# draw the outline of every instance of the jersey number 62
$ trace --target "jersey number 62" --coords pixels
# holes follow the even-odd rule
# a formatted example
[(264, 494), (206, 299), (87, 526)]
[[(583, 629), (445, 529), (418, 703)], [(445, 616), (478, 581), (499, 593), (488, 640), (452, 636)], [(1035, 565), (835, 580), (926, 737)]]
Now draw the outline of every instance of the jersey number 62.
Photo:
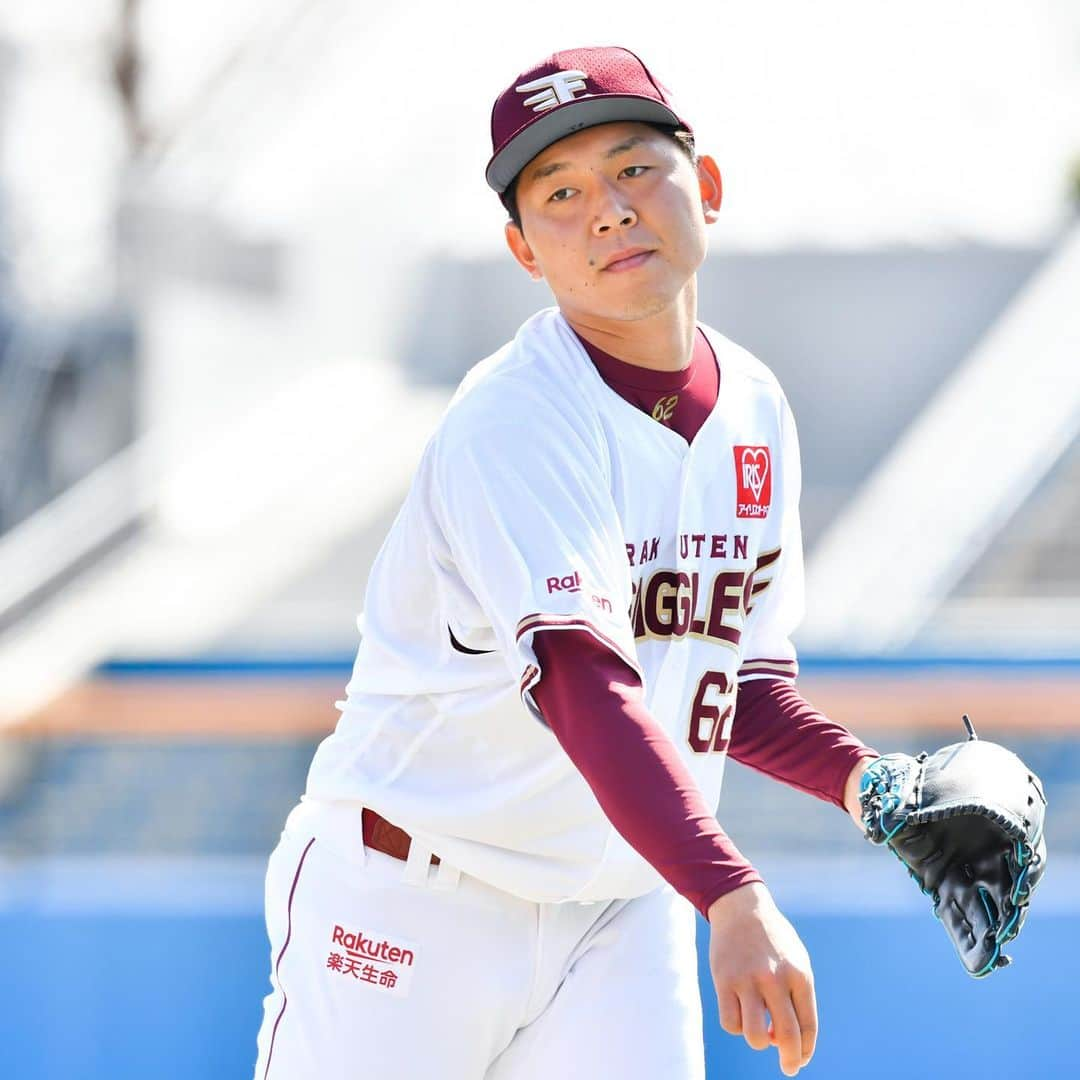
[(734, 717), (733, 688), (724, 672), (706, 671), (699, 681), (690, 712), (688, 739), (689, 745), (696, 753), (725, 752), (729, 744), (732, 725)]

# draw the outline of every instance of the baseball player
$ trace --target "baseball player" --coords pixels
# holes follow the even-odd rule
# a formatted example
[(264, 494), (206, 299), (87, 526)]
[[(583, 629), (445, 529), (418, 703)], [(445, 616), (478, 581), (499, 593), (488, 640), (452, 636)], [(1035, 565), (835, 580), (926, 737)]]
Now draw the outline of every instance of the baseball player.
[(803, 608), (799, 450), (790, 408), (775, 378), (759, 360), (697, 320), (696, 274), (721, 203), (721, 176), (713, 158), (696, 155), (691, 128), (641, 59), (619, 47), (560, 51), (517, 77), (495, 100), (487, 180), (507, 208), (506, 241), (517, 264), (551, 289), (557, 305), (530, 318), (507, 345), (469, 371), (425, 451), (408, 495), (373, 567), (365, 598), (363, 636), (335, 732), (322, 743), (267, 870), (266, 899), (272, 986), (258, 1040), (257, 1079), (507, 1080), (705, 1077), (695, 954), (695, 909), (710, 923), (710, 966), (724, 1028), (760, 1050), (774, 1044), (784, 1075), (795, 1075), (813, 1056), (818, 1020), (808, 954), (757, 872), (714, 817), (727, 755), (847, 811), (862, 830), (872, 797), (879, 817), (890, 776), (878, 755), (799, 696), (791, 635)]

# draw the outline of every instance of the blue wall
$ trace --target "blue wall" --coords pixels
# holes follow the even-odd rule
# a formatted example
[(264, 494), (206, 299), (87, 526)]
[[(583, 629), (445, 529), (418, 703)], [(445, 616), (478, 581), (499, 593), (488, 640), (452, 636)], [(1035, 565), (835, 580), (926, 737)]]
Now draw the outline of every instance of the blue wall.
[[(45, 889), (45, 902), (13, 887), (0, 890), (0, 943), (5, 965), (0, 987), (0, 1075), (25, 1080), (148, 1080), (234, 1080), (251, 1076), (262, 997), (268, 990), (269, 955), (259, 907), (258, 873), (254, 863), (227, 888), (193, 893), (179, 880), (152, 904), (139, 888), (106, 893), (92, 875), (69, 874), (67, 886)], [(1080, 1048), (1075, 1019), (1079, 999), (1074, 974), (1080, 953), (1080, 908), (1076, 867), (1068, 863), (1048, 871), (1035, 912), (1013, 950), (1017, 963), (987, 980), (973, 981), (962, 972), (940, 927), (903, 883), (902, 903), (881, 899), (870, 873), (869, 905), (882, 910), (856, 916), (858, 876), (846, 873), (834, 882), (838, 895), (807, 903), (778, 871), (774, 891), (805, 941), (815, 964), (821, 1024), (818, 1054), (802, 1076), (846, 1080), (873, 1074), (963, 1080), (973, 1078), (1075, 1075)], [(710, 1080), (780, 1076), (774, 1049), (757, 1054), (719, 1029), (707, 977), (703, 979)], [(88, 884), (80, 893), (74, 883), (82, 876)]]
[[(249, 1080), (270, 959), (261, 910), (265, 859), (245, 856), (270, 844), (302, 786), (313, 745), (301, 736), (291, 740), (158, 743), (152, 740), (51, 740), (39, 749), (34, 782), (24, 800), (0, 807), (3, 856), (32, 853), (35, 858), (0, 860), (0, 1080)], [(791, 828), (783, 855), (763, 841), (779, 832), (789, 811), (779, 788), (765, 802), (739, 797), (738, 776), (728, 776), (724, 821), (737, 823), (740, 842), (753, 832), (755, 862), (811, 952), (818, 991), (821, 1032), (816, 1060), (800, 1075), (840, 1080), (878, 1076), (948, 1080), (1080, 1075), (1076, 972), (1080, 958), (1080, 783), (1080, 741), (1018, 735), (1013, 747), (1042, 774), (1057, 808), (1048, 869), (1024, 932), (1012, 948), (1016, 964), (978, 983), (965, 975), (923, 897), (889, 855), (871, 850), (825, 804), (790, 804), (803, 825), (815, 809), (829, 817), (829, 834)], [(743, 1080), (780, 1076), (775, 1049), (757, 1054), (720, 1030), (705, 962), (706, 934), (699, 942), (710, 1080)], [(169, 665), (115, 664), (108, 673), (117, 679), (157, 673), (236, 677), (348, 670), (345, 658), (317, 663), (302, 658), (293, 665), (212, 660)], [(810, 661), (813, 670), (920, 676), (941, 665), (978, 669), (979, 661), (910, 658), (897, 662)], [(1009, 665), (1012, 674), (1076, 677), (1080, 663), (1068, 658)], [(818, 858), (818, 848), (842, 854)]]
[[(904, 916), (793, 916), (793, 920), (812, 956), (819, 1002), (820, 1037), (814, 1060), (799, 1076), (847, 1080), (872, 1076), (934, 1080), (994, 1080), (1009, 1077), (1063, 1077), (1077, 1074), (1080, 1042), (1075, 1016), (1079, 1002), (1074, 967), (1080, 955), (1080, 917), (1033, 915), (1012, 951), (1015, 963), (986, 980), (971, 980), (954, 957), (941, 927), (928, 914)], [(709, 1080), (753, 1080), (780, 1077), (775, 1049), (758, 1053), (720, 1029), (708, 979), (702, 978)], [(707, 971), (705, 955), (699, 957), (703, 977)]]

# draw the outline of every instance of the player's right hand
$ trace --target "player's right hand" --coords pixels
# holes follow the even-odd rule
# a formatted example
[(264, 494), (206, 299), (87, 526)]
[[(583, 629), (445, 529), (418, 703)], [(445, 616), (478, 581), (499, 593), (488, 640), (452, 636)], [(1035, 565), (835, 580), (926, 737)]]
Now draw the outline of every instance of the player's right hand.
[(710, 966), (717, 996), (721, 1026), (730, 1034), (742, 1034), (749, 1046), (759, 1051), (776, 1044), (781, 1067), (785, 1076), (795, 1076), (811, 1059), (816, 1045), (818, 1022), (813, 977), (808, 953), (790, 922), (781, 914), (765, 885), (754, 883), (738, 888), (715, 901), (709, 908), (710, 938)]

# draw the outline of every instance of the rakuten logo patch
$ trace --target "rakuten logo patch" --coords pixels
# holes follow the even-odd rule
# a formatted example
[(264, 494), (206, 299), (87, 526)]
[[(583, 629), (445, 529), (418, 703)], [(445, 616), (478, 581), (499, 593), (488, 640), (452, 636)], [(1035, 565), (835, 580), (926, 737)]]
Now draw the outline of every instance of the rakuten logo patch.
[(326, 969), (331, 974), (366, 984), (392, 996), (403, 997), (407, 994), (416, 957), (416, 944), (399, 939), (389, 939), (386, 935), (368, 934), (360, 930), (350, 930), (335, 924), (331, 933), (331, 945), (338, 947), (331, 950), (327, 958)]

